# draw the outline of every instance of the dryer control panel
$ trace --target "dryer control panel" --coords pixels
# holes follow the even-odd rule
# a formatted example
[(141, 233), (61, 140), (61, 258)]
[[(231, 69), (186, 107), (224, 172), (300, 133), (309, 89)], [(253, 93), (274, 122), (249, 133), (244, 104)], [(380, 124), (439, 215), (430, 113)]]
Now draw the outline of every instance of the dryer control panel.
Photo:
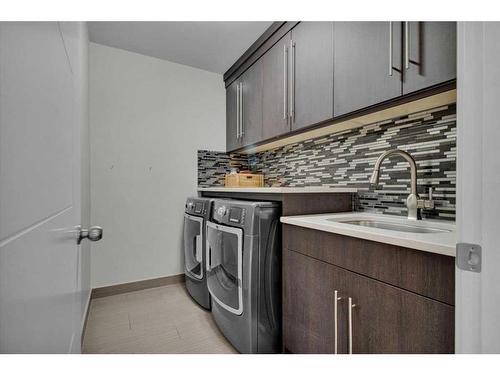
[(231, 227), (243, 228), (245, 236), (251, 236), (257, 234), (261, 228), (260, 223), (269, 219), (270, 215), (279, 214), (279, 203), (273, 202), (247, 201), (232, 199), (215, 199), (213, 203), (212, 214), (210, 221), (214, 223)]
[(226, 204), (217, 204), (214, 210), (213, 215), (214, 220), (220, 223), (227, 224), (236, 224), (243, 225), (245, 224), (246, 210), (244, 207), (234, 205)]
[(245, 215), (245, 211), (243, 208), (239, 207), (231, 207), (229, 211), (229, 222), (233, 223), (237, 223), (239, 224), (244, 222)]

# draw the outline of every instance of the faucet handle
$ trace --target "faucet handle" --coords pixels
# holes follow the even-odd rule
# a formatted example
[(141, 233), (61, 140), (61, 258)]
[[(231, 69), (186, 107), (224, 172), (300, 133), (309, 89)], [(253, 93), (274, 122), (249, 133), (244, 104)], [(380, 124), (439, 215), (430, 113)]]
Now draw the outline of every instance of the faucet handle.
[(434, 209), (435, 205), (433, 198), (433, 187), (429, 187), (428, 199), (427, 200), (423, 199), (419, 199), (417, 202), (417, 207), (423, 209)]

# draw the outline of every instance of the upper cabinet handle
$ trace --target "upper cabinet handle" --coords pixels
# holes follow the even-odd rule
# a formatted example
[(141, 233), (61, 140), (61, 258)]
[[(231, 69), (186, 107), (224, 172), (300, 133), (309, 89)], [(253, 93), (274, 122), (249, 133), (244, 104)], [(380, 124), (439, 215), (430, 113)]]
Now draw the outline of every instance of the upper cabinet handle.
[(240, 136), (242, 139), (244, 135), (244, 131), (243, 112), (243, 104), (244, 106), (243, 99), (243, 82), (240, 82), (240, 114), (239, 112), (240, 120)]
[(291, 71), (290, 98), (290, 114), (291, 122), (293, 123), (295, 119), (295, 43), (292, 39), (291, 42)]
[(409, 23), (407, 20), (405, 23), (405, 69), (408, 70), (409, 68), (410, 63), (409, 52), (410, 47), (409, 32), (410, 34), (409, 27)]
[(284, 44), (283, 47), (283, 78), (284, 82), (283, 87), (283, 106), (284, 104), (283, 111), (283, 119), (287, 120), (288, 114), (288, 61), (288, 49), (286, 44)]
[(388, 72), (389, 76), (392, 76), (393, 74), (393, 25), (392, 21), (390, 22), (389, 23), (389, 63), (388, 67), (389, 71)]
[(239, 105), (240, 99), (239, 91), (240, 87), (239, 83), (238, 81), (236, 88), (236, 140), (239, 140), (240, 134), (240, 130), (239, 132), (240, 126), (239, 122), (240, 120), (240, 115), (239, 117), (240, 109), (240, 103)]
[(357, 306), (356, 305), (352, 303), (352, 299), (350, 296), (348, 299), (348, 334), (349, 350), (349, 354), (352, 354), (353, 332), (353, 324), (352, 309)]
[(334, 289), (334, 354), (338, 354), (338, 301), (342, 299), (343, 298), (338, 296), (338, 291)]

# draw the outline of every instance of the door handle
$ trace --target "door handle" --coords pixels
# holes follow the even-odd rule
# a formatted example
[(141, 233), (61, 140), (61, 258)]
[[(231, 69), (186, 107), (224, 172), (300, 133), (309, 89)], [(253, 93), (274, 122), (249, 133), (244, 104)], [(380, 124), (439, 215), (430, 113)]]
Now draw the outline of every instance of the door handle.
[(352, 309), (357, 305), (352, 303), (352, 299), (350, 296), (348, 299), (348, 334), (349, 350), (349, 354), (352, 354), (352, 350), (353, 334), (352, 335), (353, 329), (353, 324)]
[(338, 354), (338, 303), (342, 298), (343, 297), (338, 297), (338, 291), (334, 289), (334, 354)]
[(211, 252), (209, 243), (207, 241), (206, 248), (206, 270), (207, 272), (211, 271)]
[(82, 228), (81, 226), (77, 226), (76, 228), (77, 236), (77, 244), (79, 245), (83, 239), (87, 239), (94, 242), (94, 241), (98, 241), (102, 239), (103, 235), (103, 231), (102, 227), (97, 226), (93, 226), (87, 229)]
[(195, 254), (196, 262), (197, 260), (200, 264), (202, 261), (202, 239), (201, 235), (196, 235), (196, 240), (195, 244), (196, 248), (195, 250)]

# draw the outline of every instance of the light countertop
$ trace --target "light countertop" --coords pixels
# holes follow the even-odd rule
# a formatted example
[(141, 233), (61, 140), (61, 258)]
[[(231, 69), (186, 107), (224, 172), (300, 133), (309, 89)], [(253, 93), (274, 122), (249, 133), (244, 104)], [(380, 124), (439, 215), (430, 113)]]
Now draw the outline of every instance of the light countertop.
[[(410, 221), (405, 218), (379, 214), (374, 214), (359, 212), (350, 212), (348, 213), (341, 213), (297, 216), (282, 217), (281, 222), (287, 224), (344, 235), (355, 237), (418, 250), (440, 254), (455, 257), (456, 233), (456, 228), (454, 222), (449, 222), (433, 220), (428, 220)], [(411, 225), (415, 225), (428, 228), (447, 230), (446, 232), (430, 233), (418, 233), (406, 232), (361, 226), (333, 221), (327, 219), (340, 220), (353, 220), (357, 219), (366, 220), (376, 220), (396, 224)]]
[(200, 192), (232, 192), (255, 193), (323, 193), (355, 193), (359, 190), (357, 188), (341, 187), (334, 187), (336, 188), (328, 187), (256, 187), (252, 188), (240, 187), (235, 188), (223, 187), (199, 187), (198, 190)]

